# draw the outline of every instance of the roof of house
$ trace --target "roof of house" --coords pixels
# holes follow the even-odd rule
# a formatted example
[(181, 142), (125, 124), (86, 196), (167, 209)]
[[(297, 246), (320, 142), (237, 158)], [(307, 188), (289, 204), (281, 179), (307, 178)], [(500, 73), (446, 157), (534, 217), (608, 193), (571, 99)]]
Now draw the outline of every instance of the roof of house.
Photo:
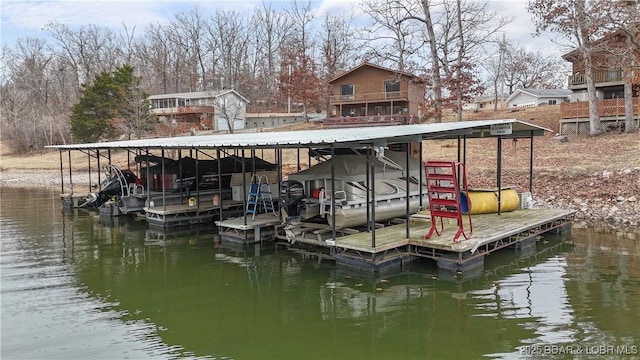
[(566, 97), (570, 95), (572, 91), (568, 89), (517, 89), (507, 98), (506, 103), (510, 102), (519, 95), (523, 93), (530, 95), (537, 98), (560, 97)]
[(341, 73), (330, 80), (329, 83), (331, 83), (339, 79), (364, 67), (370, 67), (374, 68), (395, 74), (398, 74), (410, 77), (414, 77), (414, 75), (410, 73), (396, 70), (367, 62), (363, 62), (363, 63), (353, 68)]
[(178, 93), (160, 94), (152, 95), (147, 98), (150, 100), (154, 100), (172, 98), (197, 99), (210, 98), (215, 98), (228, 93), (233, 93), (242, 98), (244, 101), (249, 102), (245, 97), (241, 95), (236, 91), (232, 89), (226, 89), (224, 90), (212, 91), (190, 92)]
[[(620, 38), (624, 39), (626, 35), (623, 30), (615, 30), (617, 31), (610, 32), (597, 39), (591, 43), (591, 46), (606, 45), (611, 43), (610, 39)], [(580, 54), (579, 50), (580, 49), (576, 48), (567, 53), (563, 54), (561, 57), (566, 61), (573, 62)], [(640, 36), (640, 30), (634, 37)]]

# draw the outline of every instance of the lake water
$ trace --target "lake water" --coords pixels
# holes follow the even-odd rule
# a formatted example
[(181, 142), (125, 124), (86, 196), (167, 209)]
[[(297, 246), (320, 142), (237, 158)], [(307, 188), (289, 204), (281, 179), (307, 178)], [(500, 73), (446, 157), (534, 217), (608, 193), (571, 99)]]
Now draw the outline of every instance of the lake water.
[(290, 251), (281, 246), (237, 248), (220, 244), (212, 229), (202, 228), (189, 231), (151, 232), (145, 222), (128, 218), (102, 219), (95, 213), (81, 211), (63, 215), (58, 189), (25, 189), (3, 188), (1, 194), (1, 323), (1, 359), (156, 359), (181, 358), (242, 359), (421, 359), (536, 358), (539, 354), (568, 358), (592, 358), (598, 355), (627, 359), (640, 358), (640, 235), (590, 228), (574, 228), (570, 238), (545, 237), (538, 242), (536, 253), (525, 256), (509, 249), (488, 256), (483, 273), (468, 280), (442, 276), (430, 261), (416, 262), (401, 274), (379, 276), (352, 273), (304, 253)]

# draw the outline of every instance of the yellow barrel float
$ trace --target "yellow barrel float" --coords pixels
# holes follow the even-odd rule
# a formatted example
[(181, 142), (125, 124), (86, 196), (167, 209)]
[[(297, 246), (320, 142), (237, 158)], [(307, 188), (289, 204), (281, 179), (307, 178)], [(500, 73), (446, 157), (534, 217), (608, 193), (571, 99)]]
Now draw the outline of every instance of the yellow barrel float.
[[(462, 192), (460, 197), (461, 205), (461, 209), (464, 214), (469, 213), (469, 209), (467, 209), (467, 196), (469, 201), (470, 214), (477, 214), (498, 213), (498, 189), (477, 189), (475, 190), (470, 190), (466, 193)], [(518, 208), (520, 200), (516, 190), (503, 188), (500, 193), (500, 200), (501, 204), (500, 208), (500, 212), (507, 212), (515, 210)]]

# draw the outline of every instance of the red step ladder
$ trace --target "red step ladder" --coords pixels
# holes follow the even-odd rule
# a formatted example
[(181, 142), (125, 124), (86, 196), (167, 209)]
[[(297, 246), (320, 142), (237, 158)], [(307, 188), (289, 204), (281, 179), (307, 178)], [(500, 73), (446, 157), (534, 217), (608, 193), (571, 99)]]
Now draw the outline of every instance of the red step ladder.
[[(460, 184), (458, 178), (459, 171), (462, 177), (462, 185), (465, 193), (468, 193), (466, 169), (463, 163), (459, 162), (431, 161), (426, 161), (424, 165), (429, 198), (429, 204), (431, 219), (431, 227), (428, 233), (422, 237), (429, 239), (435, 231), (439, 237), (444, 229), (443, 218), (457, 219), (458, 229), (453, 239), (454, 242), (458, 242), (461, 234), (467, 239), (472, 235), (472, 228), (471, 213), (467, 211), (469, 227), (468, 234), (465, 232), (462, 215)], [(468, 196), (466, 196), (466, 210), (470, 209)], [(437, 228), (437, 218), (440, 218), (440, 229)]]

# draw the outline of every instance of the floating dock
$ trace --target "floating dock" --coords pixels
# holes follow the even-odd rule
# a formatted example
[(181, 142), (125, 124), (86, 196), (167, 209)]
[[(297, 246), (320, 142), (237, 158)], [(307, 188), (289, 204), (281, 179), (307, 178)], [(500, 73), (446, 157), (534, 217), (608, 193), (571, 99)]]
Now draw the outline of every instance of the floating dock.
[(364, 271), (381, 272), (400, 269), (408, 262), (417, 258), (427, 258), (435, 260), (439, 269), (457, 272), (463, 272), (484, 267), (484, 257), (493, 252), (509, 246), (522, 248), (535, 247), (536, 240), (546, 233), (569, 233), (575, 211), (560, 209), (541, 209), (519, 209), (511, 212), (473, 215), (473, 233), (468, 240), (452, 241), (458, 228), (455, 221), (446, 221), (441, 236), (434, 235), (428, 239), (423, 237), (428, 231), (431, 225), (429, 219), (419, 215), (411, 218), (409, 225), (409, 237), (406, 236), (406, 227), (405, 223), (375, 228), (375, 246), (372, 246), (372, 231), (362, 231), (350, 234), (343, 232), (334, 239), (330, 236), (323, 237), (318, 234), (332, 235), (330, 230), (311, 231), (307, 228), (294, 237), (280, 236), (281, 239), (286, 239), (292, 246), (315, 247), (323, 247), (337, 265)]
[(144, 208), (146, 219), (150, 226), (161, 228), (172, 228), (189, 225), (204, 224), (212, 224), (216, 217), (220, 216), (221, 209), (225, 215), (241, 213), (245, 203), (232, 201), (225, 203), (222, 207), (219, 205), (200, 205), (178, 204), (162, 206), (146, 207)]
[(218, 233), (222, 241), (243, 244), (252, 244), (266, 241), (270, 241), (275, 238), (276, 226), (281, 224), (282, 220), (277, 216), (272, 213), (260, 213), (254, 217), (247, 215), (243, 217), (237, 217), (214, 222), (219, 228)]

